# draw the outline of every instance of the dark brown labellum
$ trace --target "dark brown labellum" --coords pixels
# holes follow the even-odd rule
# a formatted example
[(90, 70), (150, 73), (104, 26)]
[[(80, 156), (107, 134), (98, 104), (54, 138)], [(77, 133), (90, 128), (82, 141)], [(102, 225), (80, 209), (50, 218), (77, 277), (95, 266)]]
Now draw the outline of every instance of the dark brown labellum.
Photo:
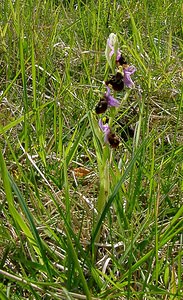
[(107, 110), (108, 104), (106, 99), (104, 98), (100, 99), (100, 100), (95, 109), (96, 113), (99, 114), (103, 113)]
[(122, 66), (122, 65), (127, 64), (127, 63), (123, 56), (121, 55), (119, 59), (117, 61), (118, 64)]
[(122, 72), (117, 72), (116, 74), (111, 77), (112, 78), (105, 82), (107, 86), (108, 85), (110, 84), (115, 91), (119, 91), (123, 90), (124, 87), (123, 76), (121, 73)]
[(108, 136), (108, 140), (111, 147), (113, 148), (117, 148), (118, 147), (120, 142), (118, 138), (116, 137), (114, 133), (110, 133)]

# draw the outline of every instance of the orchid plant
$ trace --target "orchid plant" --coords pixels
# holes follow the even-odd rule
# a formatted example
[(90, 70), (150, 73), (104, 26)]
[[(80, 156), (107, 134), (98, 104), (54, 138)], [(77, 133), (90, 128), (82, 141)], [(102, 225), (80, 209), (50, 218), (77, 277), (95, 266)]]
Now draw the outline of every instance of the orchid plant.
[[(105, 55), (109, 66), (114, 74), (115, 73), (112, 77), (104, 82), (105, 84), (106, 92), (102, 96), (99, 101), (95, 109), (97, 115), (100, 115), (104, 113), (109, 109), (113, 107), (110, 114), (109, 121), (110, 122), (104, 123), (101, 117), (98, 122), (98, 129), (96, 119), (94, 122), (95, 126), (95, 131), (96, 135), (100, 134), (99, 130), (103, 133), (104, 137), (103, 140), (102, 155), (97, 154), (98, 164), (99, 168), (100, 188), (98, 197), (97, 202), (98, 220), (99, 220), (103, 210), (108, 198), (110, 189), (109, 168), (110, 168), (112, 151), (109, 149), (115, 149), (119, 146), (120, 142), (118, 138), (111, 128), (115, 116), (119, 109), (121, 102), (115, 98), (112, 94), (112, 89), (115, 96), (116, 91), (121, 92), (125, 87), (129, 88), (129, 89), (124, 96), (123, 100), (124, 99), (128, 98), (130, 91), (134, 86), (134, 83), (131, 78), (131, 74), (132, 76), (137, 69), (133, 66), (129, 66), (124, 58), (121, 53), (119, 46), (117, 35), (112, 32), (107, 40)], [(100, 235), (100, 229), (95, 241), (99, 243)]]
[[(114, 71), (116, 66), (118, 67), (116, 72), (109, 80), (105, 81), (105, 86), (106, 84), (107, 91), (100, 100), (95, 109), (97, 114), (100, 114), (106, 112), (106, 110), (110, 107), (114, 107), (119, 108), (120, 106), (120, 102), (111, 95), (111, 87), (114, 91), (121, 91), (123, 90), (125, 86), (131, 89), (134, 87), (134, 83), (131, 78), (131, 74), (132, 76), (136, 70), (137, 69), (133, 66), (129, 66), (124, 58), (121, 53), (119, 46), (117, 35), (113, 33), (112, 32), (107, 40), (107, 41), (105, 53), (106, 58), (109, 65), (112, 71)], [(105, 133), (104, 126), (106, 125), (101, 126), (101, 119), (99, 122), (99, 126), (101, 130)], [(114, 133), (112, 134), (111, 132), (111, 137), (112, 135), (116, 141), (116, 138)], [(109, 142), (109, 139), (106, 139), (106, 134), (104, 140), (108, 142)], [(113, 147), (114, 147), (113, 143), (108, 143)], [(112, 120), (110, 120), (110, 125), (112, 122)], [(113, 115), (112, 118), (113, 119), (115, 115)]]

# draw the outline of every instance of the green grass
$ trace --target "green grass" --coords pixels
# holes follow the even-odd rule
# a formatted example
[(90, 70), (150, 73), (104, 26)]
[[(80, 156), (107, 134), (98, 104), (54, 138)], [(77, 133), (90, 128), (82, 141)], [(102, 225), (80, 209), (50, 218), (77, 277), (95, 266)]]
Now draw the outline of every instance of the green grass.
[[(182, 70), (183, 45), (182, 40), (182, 1), (130, 1), (107, 1), (72, 1), (7, 0), (0, 3), (0, 64), (0, 212), (0, 299), (130, 299), (147, 300), (154, 299), (181, 300), (183, 292), (182, 272), (183, 212), (183, 103)], [(110, 123), (120, 140), (120, 146), (115, 150), (104, 144), (103, 134), (99, 128), (95, 108), (104, 90), (103, 82), (112, 74), (105, 57), (106, 40), (112, 31), (117, 34), (121, 51), (128, 62), (138, 69), (133, 76), (135, 88), (131, 90), (127, 88), (115, 95), (121, 103), (119, 110), (109, 110), (101, 116), (110, 117)], [(79, 167), (90, 171), (87, 175), (79, 177), (77, 171)], [(125, 134), (129, 129), (134, 129), (134, 137)]]

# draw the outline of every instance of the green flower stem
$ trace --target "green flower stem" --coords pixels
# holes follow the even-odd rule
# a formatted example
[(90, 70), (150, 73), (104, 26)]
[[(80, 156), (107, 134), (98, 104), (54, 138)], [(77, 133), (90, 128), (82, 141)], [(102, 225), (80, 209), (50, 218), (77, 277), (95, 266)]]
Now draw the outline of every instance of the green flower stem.
[[(98, 169), (99, 171), (99, 193), (98, 195), (96, 207), (98, 212), (98, 216), (96, 220), (96, 224), (98, 221), (102, 213), (106, 203), (109, 196), (110, 186), (109, 170), (111, 162), (111, 150), (108, 144), (104, 146), (103, 134), (100, 129), (96, 118), (94, 115), (90, 115), (91, 119), (90, 120), (92, 127), (92, 128), (94, 135), (94, 143), (96, 151)], [(110, 111), (109, 126), (112, 127), (113, 121), (115, 118), (121, 106), (128, 98), (131, 92), (131, 89), (128, 89), (123, 98), (121, 102), (121, 104), (119, 108), (111, 108)], [(101, 229), (101, 227), (94, 242), (99, 244), (100, 239)]]
[[(100, 166), (99, 169), (99, 180), (100, 182), (99, 193), (97, 201), (98, 220), (99, 220), (109, 195), (110, 186), (109, 173), (109, 166), (110, 150), (108, 145), (105, 145), (103, 148), (103, 154), (102, 161), (98, 162)], [(100, 238), (100, 230), (96, 239), (96, 242), (99, 242)]]
[[(104, 140), (103, 135), (100, 129), (96, 118), (93, 114), (89, 114), (89, 118), (91, 126), (93, 132), (94, 142), (96, 152), (97, 162), (99, 174), (99, 192), (97, 200), (96, 206), (98, 213), (98, 215), (96, 219), (96, 223), (99, 220), (109, 195), (110, 186), (109, 173), (109, 171), (110, 149), (108, 145), (104, 145)], [(94, 242), (98, 243), (100, 239), (100, 231), (102, 230), (99, 230), (98, 234)]]

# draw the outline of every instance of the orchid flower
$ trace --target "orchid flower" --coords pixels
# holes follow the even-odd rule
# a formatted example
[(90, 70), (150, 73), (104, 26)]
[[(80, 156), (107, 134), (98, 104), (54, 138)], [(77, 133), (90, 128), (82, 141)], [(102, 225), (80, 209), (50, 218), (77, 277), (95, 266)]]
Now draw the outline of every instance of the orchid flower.
[(104, 135), (104, 142), (107, 143), (108, 143), (108, 137), (111, 132), (109, 125), (107, 123), (105, 124), (104, 125), (101, 119), (99, 119), (99, 126), (102, 131), (103, 131)]
[(112, 33), (109, 35), (109, 39), (108, 37), (106, 47), (105, 54), (106, 58), (109, 65), (110, 65), (111, 69), (113, 69), (112, 61), (112, 57), (115, 53), (117, 58), (117, 56), (121, 55), (120, 54), (118, 47), (118, 39), (116, 34)]
[(107, 85), (107, 91), (104, 95), (103, 98), (101, 98), (95, 109), (96, 113), (99, 114), (104, 113), (107, 109), (109, 107), (118, 107), (120, 106), (120, 102), (112, 96), (111, 97), (110, 90), (110, 89)]
[(112, 148), (116, 148), (118, 147), (120, 142), (118, 138), (116, 137), (114, 133), (112, 133), (108, 124), (103, 124), (102, 120), (100, 118), (99, 122), (99, 126), (100, 128), (104, 133), (104, 141), (105, 143), (109, 143)]
[(108, 87), (109, 83), (112, 87), (114, 91), (122, 91), (124, 87), (123, 76), (122, 71), (118, 69), (118, 70), (115, 75), (113, 75), (110, 79), (105, 82), (105, 83)]
[[(113, 54), (114, 56), (115, 50), (114, 52), (114, 47), (109, 38), (107, 40), (107, 45), (111, 51), (110, 50), (109, 55), (110, 59), (112, 56)], [(121, 53), (119, 49), (117, 49), (116, 54), (116, 60), (119, 60), (121, 56)]]
[(112, 33), (109, 36), (108, 40), (107, 38), (107, 43), (105, 52), (106, 58), (112, 70), (112, 56), (116, 54), (116, 61), (117, 65), (122, 65), (120, 66), (127, 64), (127, 63), (121, 53), (120, 49), (118, 47), (118, 39), (116, 34)]

